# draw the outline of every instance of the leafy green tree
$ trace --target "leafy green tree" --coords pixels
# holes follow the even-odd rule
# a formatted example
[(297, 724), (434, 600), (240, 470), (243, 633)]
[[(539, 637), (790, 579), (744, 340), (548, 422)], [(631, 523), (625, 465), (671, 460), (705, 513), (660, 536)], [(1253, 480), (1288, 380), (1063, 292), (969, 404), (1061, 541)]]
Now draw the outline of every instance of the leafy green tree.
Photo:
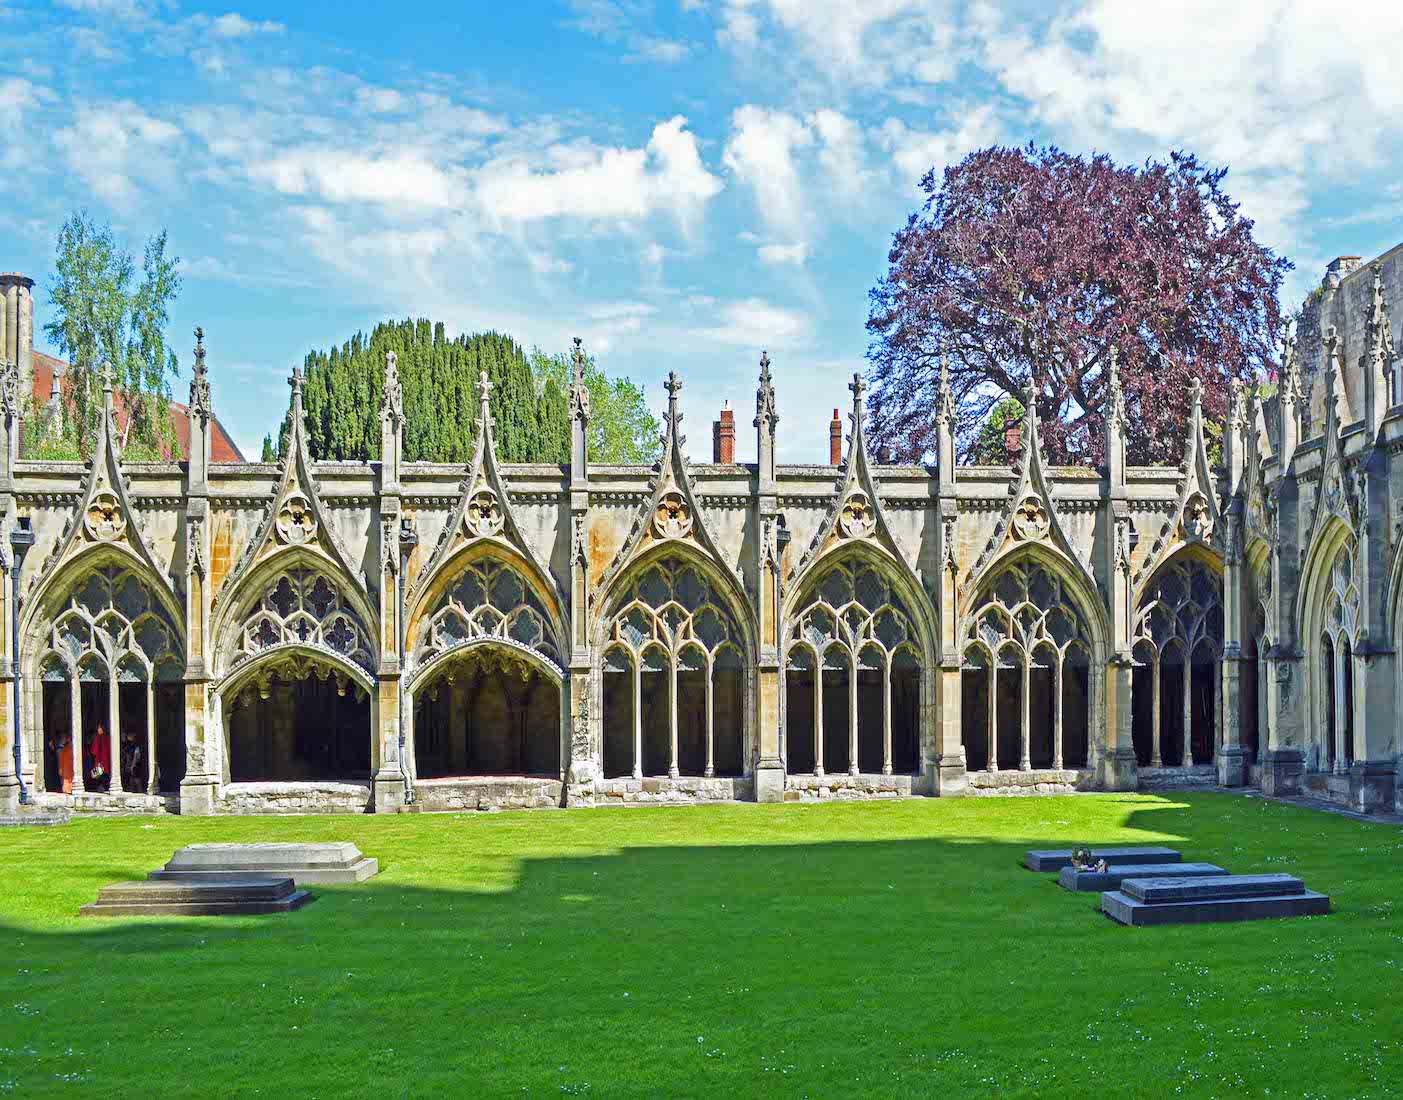
[[(661, 426), (647, 406), (643, 389), (626, 377), (608, 378), (592, 356), (587, 356), (585, 364), (585, 382), (590, 394), (591, 412), (589, 435), (589, 452), (591, 461), (603, 463), (650, 463), (657, 457), (661, 444)], [(548, 355), (537, 347), (531, 354), (532, 370), (543, 393), (552, 385), (564, 396), (568, 394), (573, 377), (573, 359), (567, 352)], [(569, 439), (568, 400), (562, 409), (564, 452), (568, 461)]]
[(63, 224), (58, 232), (54, 273), (48, 286), (54, 314), (43, 330), (72, 364), (63, 381), (63, 423), (52, 437), (53, 444), (65, 447), (70, 439), (85, 448), (94, 435), (103, 390), (97, 373), (103, 360), (112, 366), (115, 388), (127, 413), (122, 444), (131, 457), (159, 457), (174, 452), (175, 438), (168, 410), (178, 359), (165, 340), (170, 307), (181, 289), (177, 257), (167, 255), (167, 237), (164, 231), (149, 239), (143, 252), (140, 283), (133, 289), (136, 267), (133, 256), (119, 245), (108, 225), (96, 222), (86, 211), (76, 211)]
[(264, 463), (273, 463), (278, 459), (273, 444), (271, 434), (265, 434), (262, 445), (260, 461)]
[(970, 460), (976, 463), (1003, 464), (1008, 460), (1006, 429), (1016, 425), (1020, 426), (1025, 412), (1023, 404), (1015, 398), (1004, 398), (993, 407), (983, 424), (979, 427), (975, 442), (970, 451)]

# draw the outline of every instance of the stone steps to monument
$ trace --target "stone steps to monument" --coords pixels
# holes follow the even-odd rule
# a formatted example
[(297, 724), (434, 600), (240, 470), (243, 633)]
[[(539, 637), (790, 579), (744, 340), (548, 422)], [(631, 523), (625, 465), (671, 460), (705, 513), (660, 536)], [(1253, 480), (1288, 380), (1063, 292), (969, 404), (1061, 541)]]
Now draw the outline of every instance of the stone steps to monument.
[(141, 880), (117, 883), (101, 888), (95, 902), (80, 907), (81, 916), (208, 915), (252, 915), (293, 911), (313, 900), (309, 892), (297, 889), (292, 879), (284, 877), (245, 877), (214, 883)]
[(311, 843), (274, 842), (247, 844), (211, 843), (190, 845), (176, 852), (164, 867), (149, 874), (152, 881), (219, 882), (254, 876), (288, 877), (299, 885), (337, 885), (363, 882), (378, 872), (378, 861), (361, 853), (357, 846), (351, 842)]
[[(1130, 847), (1106, 847), (1089, 849), (1093, 860), (1105, 859), (1108, 864), (1125, 865), (1180, 863), (1182, 859), (1181, 852), (1166, 847), (1152, 846), (1134, 846)], [(1030, 850), (1026, 852), (1024, 864), (1028, 869), (1039, 872), (1059, 871), (1071, 865), (1074, 848), (1056, 850)]]
[(1323, 914), (1330, 912), (1329, 896), (1308, 890), (1300, 879), (1286, 874), (1195, 876), (1125, 880), (1118, 891), (1108, 891), (1102, 894), (1102, 912), (1120, 923), (1135, 926), (1219, 922)]
[(50, 809), (26, 809), (13, 813), (0, 814), (0, 827), (47, 826), (68, 825), (72, 816), (66, 808)]
[(1183, 862), (1140, 865), (1112, 864), (1103, 872), (1080, 870), (1069, 865), (1059, 871), (1058, 883), (1065, 889), (1075, 892), (1089, 892), (1113, 890), (1121, 886), (1126, 880), (1161, 877), (1191, 877), (1222, 876), (1229, 873), (1223, 868), (1209, 863)]

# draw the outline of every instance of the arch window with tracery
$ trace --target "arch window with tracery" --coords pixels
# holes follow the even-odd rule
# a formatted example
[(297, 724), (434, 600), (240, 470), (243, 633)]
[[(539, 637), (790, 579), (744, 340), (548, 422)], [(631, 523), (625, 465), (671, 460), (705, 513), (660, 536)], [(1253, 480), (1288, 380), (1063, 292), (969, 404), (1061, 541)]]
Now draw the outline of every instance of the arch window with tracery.
[(1132, 689), (1132, 725), (1139, 763), (1159, 768), (1168, 760), (1186, 766), (1215, 760), (1220, 733), (1221, 664), (1223, 637), (1222, 582), (1218, 571), (1201, 560), (1175, 558), (1160, 569), (1142, 596), (1133, 634), (1133, 652), (1137, 664)]
[(466, 566), (439, 599), (422, 633), (416, 659), (421, 664), (444, 652), (483, 639), (500, 640), (536, 652), (558, 670), (562, 667), (561, 650), (551, 616), (527, 579), (511, 564), (492, 558), (483, 558)]
[(279, 575), (265, 591), (258, 605), (245, 622), (233, 663), (238, 663), (267, 649), (283, 645), (302, 645), (330, 652), (372, 673), (375, 668), (370, 632), (358, 614), (349, 604), (339, 586), (325, 576), (303, 567), (295, 567)]
[(1001, 761), (1017, 757), (1019, 770), (1085, 766), (1089, 760), (1090, 668), (1091, 644), (1085, 621), (1059, 578), (1042, 564), (1010, 564), (988, 585), (967, 621), (963, 659), (962, 705), (965, 746), (971, 770), (999, 771)]
[(1355, 570), (1355, 544), (1351, 538), (1337, 550), (1331, 566), (1325, 597), (1320, 640), (1319, 666), (1323, 687), (1322, 759), (1326, 769), (1342, 773), (1348, 771), (1354, 759), (1354, 653), (1357, 646), (1360, 612), (1360, 599)]
[(725, 599), (703, 571), (680, 557), (669, 557), (641, 569), (620, 597), (605, 640), (602, 679), (604, 731), (603, 755), (606, 776), (681, 775), (741, 775), (744, 771), (744, 686), (743, 635)]
[(906, 604), (879, 569), (861, 557), (835, 562), (814, 583), (786, 628), (785, 711), (786, 766), (790, 773), (823, 775), (827, 769), (851, 774), (913, 772), (919, 769), (919, 704), (921, 653), (919, 634)]
[[(39, 660), (39, 703), (44, 736), (45, 786), (59, 793), (99, 790), (155, 793), (159, 781), (169, 786), (183, 770), (182, 697), (183, 649), (179, 633), (165, 608), (135, 572), (112, 564), (87, 574), (55, 617)], [(165, 766), (158, 771), (158, 739)]]

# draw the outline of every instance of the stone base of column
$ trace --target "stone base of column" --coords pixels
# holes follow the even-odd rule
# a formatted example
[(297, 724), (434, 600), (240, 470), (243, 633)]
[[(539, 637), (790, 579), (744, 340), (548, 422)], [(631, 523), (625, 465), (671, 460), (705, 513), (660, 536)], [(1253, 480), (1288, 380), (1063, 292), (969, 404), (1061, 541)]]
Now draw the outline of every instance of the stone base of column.
[(1356, 762), (1351, 768), (1349, 774), (1349, 795), (1351, 808), (1363, 813), (1370, 813), (1391, 809), (1395, 802), (1396, 775), (1394, 760)]
[(386, 770), (376, 775), (373, 781), (373, 809), (375, 813), (397, 813), (407, 804), (404, 777), (397, 771)]
[(596, 782), (599, 777), (599, 770), (591, 761), (587, 760), (577, 765), (573, 765), (567, 770), (565, 790), (565, 805), (569, 808), (584, 808), (597, 805)]
[(1268, 796), (1294, 796), (1302, 791), (1305, 768), (1305, 755), (1302, 751), (1293, 749), (1268, 750), (1261, 765), (1261, 789)]
[(210, 816), (217, 813), (217, 793), (218, 785), (215, 780), (207, 777), (188, 777), (181, 782), (179, 810), (182, 816)]
[(1133, 748), (1121, 748), (1108, 751), (1097, 760), (1097, 785), (1103, 789), (1110, 791), (1129, 791), (1138, 789), (1138, 775), (1136, 755)]
[[(18, 812), (20, 804), (20, 783), (12, 776), (0, 777), (0, 814), (13, 814)], [(30, 787), (32, 801), (32, 786), (31, 789)]]
[(933, 786), (935, 793), (942, 797), (962, 796), (968, 792), (967, 761), (964, 752), (940, 756), (934, 769)]
[(758, 803), (776, 803), (783, 802), (786, 776), (783, 762), (776, 758), (771, 759), (761, 759), (754, 772), (755, 788), (755, 798)]
[(1249, 754), (1243, 747), (1221, 747), (1216, 761), (1220, 786), (1235, 787), (1246, 785), (1250, 761)]

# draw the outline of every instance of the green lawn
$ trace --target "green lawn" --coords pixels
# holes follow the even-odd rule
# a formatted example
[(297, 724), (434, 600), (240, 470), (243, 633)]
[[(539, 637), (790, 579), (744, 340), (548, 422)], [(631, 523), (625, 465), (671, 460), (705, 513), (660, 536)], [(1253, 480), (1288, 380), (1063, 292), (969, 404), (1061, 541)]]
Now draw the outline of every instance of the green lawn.
[[(1378, 1097), (1403, 1092), (1403, 835), (1400, 830), (1254, 799), (1204, 794), (607, 810), (439, 816), (80, 820), (63, 829), (0, 829), (0, 1095), (30, 1096), (814, 1096), (1013, 1095)], [(1025, 848), (1082, 842), (1167, 843), (1236, 871), (1294, 871), (1335, 899), (1330, 917), (1202, 927), (1123, 929), (1098, 915), (1099, 895), (1071, 895), (1018, 865)], [(295, 914), (253, 918), (80, 921), (75, 912), (106, 882), (141, 877), (190, 841), (347, 838), (381, 861), (381, 875), (360, 887), (315, 887), (317, 901)]]

